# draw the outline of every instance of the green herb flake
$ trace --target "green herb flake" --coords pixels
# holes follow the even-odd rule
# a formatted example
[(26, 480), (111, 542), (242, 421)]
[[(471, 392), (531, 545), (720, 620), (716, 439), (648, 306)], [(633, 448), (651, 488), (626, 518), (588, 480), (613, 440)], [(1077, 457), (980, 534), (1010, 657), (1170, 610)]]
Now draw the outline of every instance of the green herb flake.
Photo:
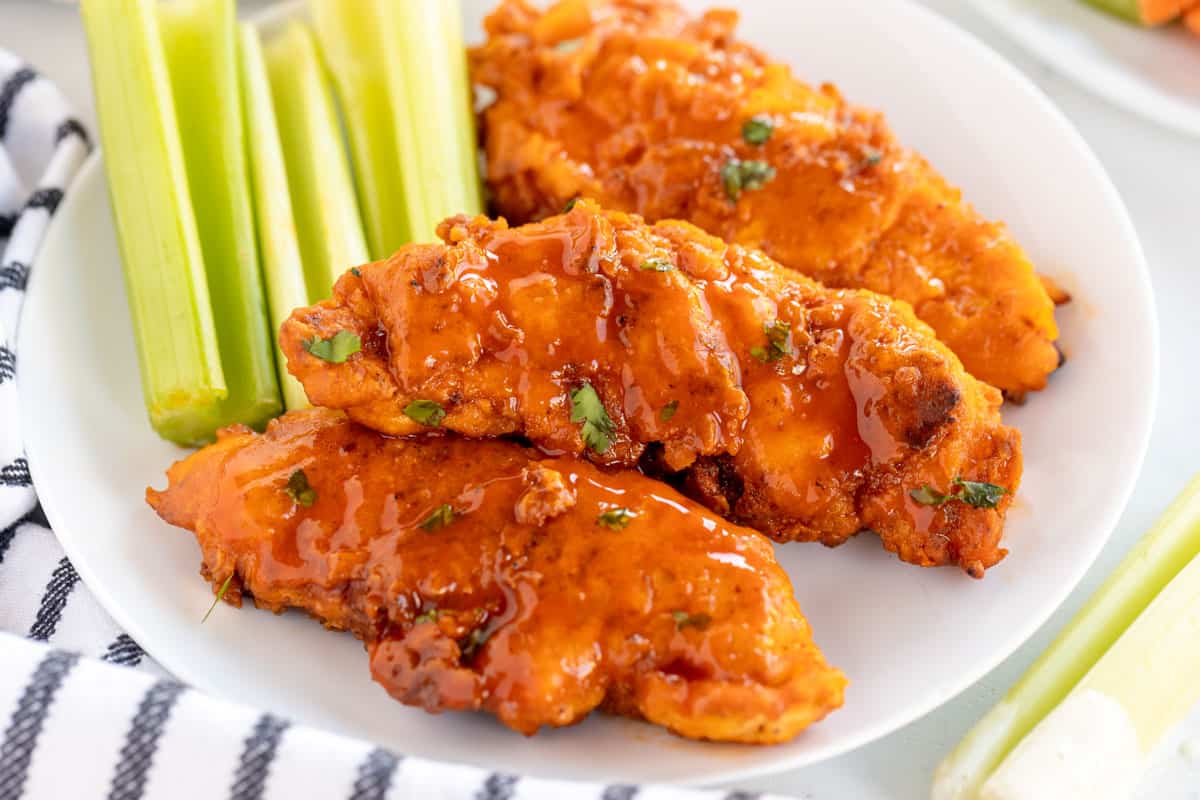
[(310, 507), (318, 500), (318, 494), (310, 485), (304, 470), (295, 470), (289, 478), (285, 490), (289, 497), (296, 503), (306, 508)]
[(769, 116), (760, 114), (752, 117), (745, 122), (742, 128), (742, 137), (747, 144), (758, 146), (765, 144), (772, 136), (774, 129), (774, 123)]
[(356, 277), (361, 277), (361, 272), (359, 268), (355, 267), (351, 268), (350, 272)]
[(640, 266), (641, 270), (645, 271), (664, 272), (668, 272), (672, 270), (673, 266), (671, 262), (662, 258), (651, 258), (642, 262)]
[(693, 614), (678, 610), (671, 613), (675, 623), (677, 630), (682, 630), (688, 627), (693, 627), (702, 631), (708, 628), (712, 621), (711, 616), (705, 613)]
[(302, 343), (303, 349), (310, 354), (327, 362), (337, 364), (344, 363), (350, 355), (357, 353), (361, 350), (361, 339), (355, 334), (346, 330), (341, 330), (328, 339), (321, 339), (316, 337), (306, 340)]
[(459, 642), (461, 656), (461, 660), (468, 661), (472, 659), (483, 645), (491, 637), (492, 633), (484, 627), (480, 627), (475, 629), (463, 640)]
[(450, 525), (456, 516), (454, 508), (449, 504), (441, 504), (430, 513), (418, 526), (428, 532), (436, 531), (444, 528)]
[(663, 422), (667, 422), (673, 418), (677, 411), (679, 406), (679, 400), (672, 400), (663, 407), (660, 412), (660, 420)]
[(881, 162), (884, 154), (880, 151), (872, 148), (866, 150), (862, 163), (862, 167), (866, 168), (875, 166)]
[(955, 486), (949, 493), (943, 494), (927, 485), (910, 491), (910, 497), (920, 505), (939, 506), (951, 500), (958, 500), (973, 507), (983, 509), (993, 509), (997, 507), (1002, 497), (1008, 493), (1007, 488), (991, 483), (964, 480), (960, 477), (955, 477), (952, 482)]
[(751, 347), (749, 351), (752, 357), (763, 363), (776, 361), (794, 354), (792, 343), (790, 323), (780, 320), (764, 323), (763, 330), (767, 338), (767, 347), (759, 346)]
[(564, 206), (562, 212), (564, 214), (568, 213), (573, 210), (580, 198), (578, 197), (572, 197)]
[(720, 176), (726, 195), (730, 203), (736, 204), (742, 192), (750, 190), (758, 190), (762, 188), (776, 176), (776, 169), (764, 161), (758, 160), (740, 160), (736, 158), (732, 158), (721, 167)]
[(602, 513), (597, 517), (596, 524), (611, 530), (623, 530), (639, 515), (626, 508), (616, 508), (607, 510)]
[(414, 625), (417, 625), (430, 622), (436, 622), (441, 612), (436, 608), (432, 608), (417, 616), (414, 620)]
[(439, 427), (446, 414), (444, 408), (437, 402), (429, 400), (414, 400), (404, 407), (404, 414), (413, 420), (421, 424), (432, 427)]
[(219, 602), (224, 599), (235, 573), (232, 573), (225, 579), (211, 605), (201, 620), (201, 624), (205, 623)]
[(580, 432), (584, 445), (598, 454), (603, 454), (609, 449), (616, 434), (616, 427), (606, 411), (597, 393), (590, 383), (586, 382), (570, 394), (572, 406), (570, 421), (574, 423), (583, 422)]

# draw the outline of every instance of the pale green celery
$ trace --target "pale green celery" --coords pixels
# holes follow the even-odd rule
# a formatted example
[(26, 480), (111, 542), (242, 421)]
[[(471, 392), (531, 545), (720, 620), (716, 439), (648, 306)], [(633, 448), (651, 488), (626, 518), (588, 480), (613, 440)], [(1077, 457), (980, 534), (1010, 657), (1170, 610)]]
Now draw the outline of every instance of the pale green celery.
[(162, 49), (154, 0), (82, 0), (81, 11), (87, 37), (106, 169), (140, 366), (145, 403), (152, 426), (163, 437), (182, 445), (195, 445), (210, 439), (221, 420), (219, 407), (227, 392), (220, 360), (199, 238), (194, 218), (165, 55)]
[[(473, 141), (469, 153), (463, 151), (467, 140), (463, 126), (470, 89), (466, 77), (457, 2), (432, 2), (428, 0), (376, 0), (381, 26), (390, 45), (385, 51), (392, 108), (397, 116), (398, 143), (400, 147), (400, 166), (410, 198), (412, 239), (423, 242), (434, 237), (437, 224), (445, 217), (459, 213), (476, 214), (481, 210), (477, 164)], [(419, 192), (423, 202), (413, 203), (411, 192)]]
[(354, 157), (356, 186), (372, 259), (382, 259), (412, 239), (407, 195), (420, 191), (419, 174), (403, 176), (400, 166), (395, 117), (390, 100), (385, 52), (388, 46), (374, 2), (347, 3), (342, 0), (311, 0), (309, 5), (316, 34), (336, 87)]
[(267, 41), (264, 51), (286, 168), (291, 200), (310, 302), (328, 297), (337, 275), (369, 259), (347, 158), (332, 97), (311, 31), (302, 23), (292, 22), (278, 35)]
[(459, 2), (436, 3), (443, 16), (444, 47), (451, 72), (452, 96), (457, 98), (455, 131), (459, 138), (458, 146), (463, 165), (462, 188), (465, 198), (463, 208), (459, 209), (460, 213), (479, 214), (483, 212), (482, 180), (479, 171), (479, 151), (475, 121), (473, 90), (469, 75), (466, 49), (462, 25), (462, 13)]
[(223, 424), (243, 423), (260, 429), (282, 410), (258, 257), (246, 159), (237, 64), (234, 0), (173, 0), (158, 5), (160, 29), (170, 74), (177, 120), (208, 283), (221, 360), (229, 392), (221, 411)]
[(1025, 735), (1062, 701), (1163, 589), (1200, 553), (1200, 475), (1193, 480), (1057, 638), (994, 708), (983, 717), (939, 766), (935, 776), (933, 797), (937, 800), (973, 800), (987, 778)]
[(1140, 5), (1138, 0), (1084, 0), (1090, 4), (1108, 12), (1124, 18), (1130, 21), (1140, 23), (1141, 19)]
[(291, 411), (309, 406), (303, 387), (287, 370), (286, 358), (278, 345), (277, 337), (280, 327), (294, 309), (309, 304), (303, 264), (298, 243), (284, 160), (260, 37), (255, 27), (249, 23), (241, 23), (239, 33), (239, 56), (243, 106), (247, 135), (247, 152), (258, 232), (258, 240), (275, 347), (274, 351), (285, 405)]

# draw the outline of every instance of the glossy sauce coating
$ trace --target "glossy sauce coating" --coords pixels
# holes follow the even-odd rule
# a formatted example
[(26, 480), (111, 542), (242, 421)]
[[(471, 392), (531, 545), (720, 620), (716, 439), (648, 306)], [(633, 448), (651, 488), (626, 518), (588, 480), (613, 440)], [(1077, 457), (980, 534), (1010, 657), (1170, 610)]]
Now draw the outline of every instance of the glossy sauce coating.
[[(637, 212), (650, 220), (685, 219), (726, 240), (759, 249), (781, 263), (835, 287), (865, 288), (909, 301), (976, 376), (1015, 395), (1042, 388), (1059, 362), (1052, 302), (1029, 261), (1003, 225), (979, 216), (920, 156), (897, 142), (881, 114), (847, 103), (831, 85), (814, 89), (735, 37), (737, 13), (718, 9), (694, 18), (675, 3), (658, 0), (560, 0), (543, 12), (523, 0), (504, 0), (486, 21), (488, 41), (472, 53), (473, 80), (495, 91), (498, 99), (483, 113), (489, 184), (496, 210), (516, 224), (555, 215), (571, 197), (592, 197), (608, 208)], [(763, 186), (730, 194), (723, 169), (735, 161), (763, 163), (775, 171)], [(754, 119), (770, 126), (764, 141), (762, 126), (748, 138), (743, 127)]]
[[(908, 512), (907, 493), (926, 485), (947, 492), (954, 478), (993, 482), (1015, 492), (1020, 476), (1019, 434), (1000, 423), (1000, 393), (972, 378), (907, 306), (867, 292), (826, 289), (757, 253), (727, 244), (683, 222), (646, 223), (582, 200), (567, 214), (513, 230), (484, 218), (447, 220), (439, 229), (447, 245), (416, 245), (342, 276), (330, 301), (296, 311), (281, 329), (281, 345), (314, 405), (339, 408), (370, 427), (396, 435), (431, 429), (404, 412), (415, 401), (434, 401), (446, 414), (437, 427), (475, 437), (521, 434), (549, 453), (582, 454), (601, 463), (674, 474), (709, 507), (780, 540), (817, 540), (833, 545), (869, 528), (905, 560), (924, 565), (959, 564), (977, 577), (1003, 557), (999, 542), (1008, 496), (993, 510), (948, 503), (930, 514)], [(613, 423), (612, 446), (600, 452), (585, 445), (581, 422), (571, 420), (574, 393), (585, 384), (593, 388)], [(339, 365), (309, 354), (304, 342), (332, 337), (344, 329), (361, 337), (365, 349)]]
[[(203, 573), (216, 589), (234, 574), (224, 599), (238, 606), (247, 591), (261, 608), (303, 608), (331, 628), (351, 630), (367, 644), (373, 676), (399, 701), (431, 710), (487, 710), (523, 734), (576, 722), (596, 707), (649, 720), (691, 738), (763, 743), (784, 741), (841, 704), (845, 677), (824, 662), (767, 540), (752, 531), (723, 522), (669, 488), (634, 472), (606, 473), (581, 460), (547, 457), (507, 441), (472, 442), (449, 437), (388, 438), (353, 423), (334, 411), (293, 412), (273, 422), (264, 436), (239, 428), (169, 469), (170, 488), (147, 493), (149, 502), (167, 522), (193, 530), (203, 552)], [(287, 487), (299, 469), (313, 493), (307, 507)]]

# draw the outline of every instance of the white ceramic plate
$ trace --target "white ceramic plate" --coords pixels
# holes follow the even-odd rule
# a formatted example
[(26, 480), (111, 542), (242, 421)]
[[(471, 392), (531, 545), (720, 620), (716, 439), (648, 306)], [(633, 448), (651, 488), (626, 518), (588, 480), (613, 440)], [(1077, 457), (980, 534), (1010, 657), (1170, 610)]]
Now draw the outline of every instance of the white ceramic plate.
[[(191, 535), (162, 524), (142, 501), (146, 485), (164, 485), (163, 470), (184, 452), (156, 438), (145, 419), (101, 159), (93, 158), (61, 206), (35, 269), (21, 325), (21, 393), (29, 459), (45, 510), (84, 580), (123, 627), (169, 670), (204, 690), (383, 743), (402, 752), (557, 777), (714, 782), (812, 763), (856, 747), (927, 712), (974, 682), (1022, 643), (1063, 600), (1103, 546), (1129, 494), (1143, 457), (1156, 393), (1156, 326), (1147, 274), (1135, 235), (1114, 189), (1081, 139), (1051, 104), (1010, 67), (971, 38), (920, 8), (898, 0), (743, 0), (744, 35), (815, 79), (836, 79), (852, 98), (885, 108), (899, 133), (943, 168), (985, 212), (1007, 219), (1042, 269), (1069, 287), (1077, 299), (1059, 315), (1070, 361), (1045, 392), (1007, 415), (1025, 434), (1026, 477), (1007, 529), (1012, 555), (979, 583), (952, 569), (924, 570), (900, 564), (866, 536), (838, 550), (799, 544), (778, 549), (822, 648), (852, 679), (844, 708), (791, 743), (769, 748), (705, 744), (678, 739), (647, 725), (597, 714), (579, 726), (523, 739), (482, 714), (430, 716), (394, 703), (370, 680), (363, 648), (349, 637), (327, 633), (308, 618), (221, 607), (201, 626), (212, 592), (198, 576), (199, 554)], [(467, 3), (475, 27), (482, 3)]]
[(1178, 131), (1200, 137), (1200, 40), (1176, 24), (1164, 28), (1146, 29), (1130, 24), (1085, 4), (1082, 0), (971, 0), (973, 6), (1044, 62), (1108, 101)]

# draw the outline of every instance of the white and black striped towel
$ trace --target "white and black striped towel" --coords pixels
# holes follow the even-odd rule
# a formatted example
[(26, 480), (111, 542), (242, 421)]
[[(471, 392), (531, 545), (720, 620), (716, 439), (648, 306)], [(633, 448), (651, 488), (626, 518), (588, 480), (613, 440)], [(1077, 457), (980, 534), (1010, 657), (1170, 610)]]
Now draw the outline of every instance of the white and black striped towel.
[(0, 678), (0, 800), (183, 800), (299, 798), (366, 800), (695, 800), (702, 798), (749, 800), (760, 796), (739, 792), (699, 792), (663, 787), (554, 782), (401, 756), (363, 742), (288, 723), (286, 719), (205, 696), (174, 681), (113, 623), (82, 584), (38, 507), (21, 445), (13, 343), (26, 281), (46, 227), (71, 179), (91, 148), (87, 135), (56, 88), (14, 57), (0, 49), (0, 422), (0, 632)]

